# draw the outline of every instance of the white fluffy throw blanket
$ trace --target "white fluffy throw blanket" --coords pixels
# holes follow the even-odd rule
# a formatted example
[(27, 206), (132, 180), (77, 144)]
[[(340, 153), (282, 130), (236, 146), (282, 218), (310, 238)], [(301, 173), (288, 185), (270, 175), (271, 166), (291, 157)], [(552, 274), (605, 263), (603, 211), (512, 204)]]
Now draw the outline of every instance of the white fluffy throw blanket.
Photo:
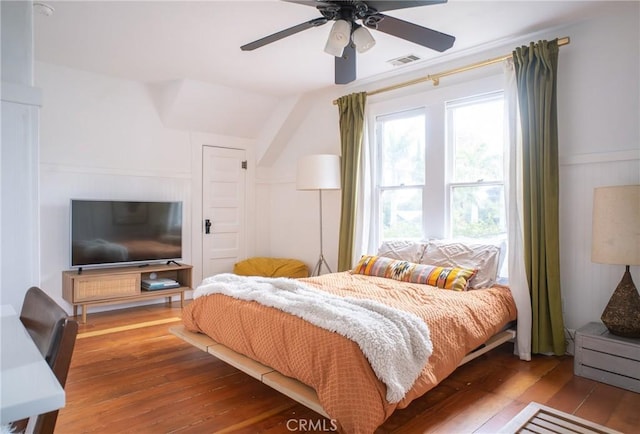
[(338, 296), (316, 289), (294, 279), (280, 278), (248, 277), (231, 274), (220, 274), (205, 279), (194, 293), (194, 298), (211, 294), (222, 294), (239, 299), (258, 302), (263, 305), (276, 308), (304, 319), (315, 325), (346, 337), (357, 343), (377, 376), (387, 387), (386, 399), (390, 403), (399, 402), (414, 383), (432, 352), (432, 346), (427, 325), (416, 315), (387, 306), (374, 300)]

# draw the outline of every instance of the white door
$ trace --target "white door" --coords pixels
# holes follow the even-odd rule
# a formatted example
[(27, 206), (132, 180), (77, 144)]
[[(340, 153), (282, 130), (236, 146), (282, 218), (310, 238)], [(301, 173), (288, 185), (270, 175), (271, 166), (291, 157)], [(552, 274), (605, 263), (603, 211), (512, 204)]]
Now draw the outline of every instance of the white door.
[(202, 220), (203, 240), (203, 277), (225, 272), (231, 272), (235, 263), (244, 258), (245, 208), (246, 163), (244, 150), (203, 146), (203, 216)]

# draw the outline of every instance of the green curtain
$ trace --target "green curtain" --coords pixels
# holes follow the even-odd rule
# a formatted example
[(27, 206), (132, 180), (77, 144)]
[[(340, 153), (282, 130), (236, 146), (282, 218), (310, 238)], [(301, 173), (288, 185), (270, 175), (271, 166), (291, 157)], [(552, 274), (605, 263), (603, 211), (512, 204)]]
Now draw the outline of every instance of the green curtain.
[(522, 132), (523, 148), (524, 246), (525, 264), (532, 302), (532, 352), (545, 353), (565, 354), (564, 326), (562, 313), (559, 256), (559, 173), (558, 156), (557, 85), (558, 43), (554, 41), (544, 41), (517, 48), (513, 53), (516, 75)]
[(341, 144), (341, 173), (342, 195), (338, 258), (338, 271), (346, 271), (352, 267), (352, 261), (356, 219), (357, 188), (360, 170), (360, 160), (364, 130), (364, 115), (366, 100), (366, 92), (360, 92), (340, 97), (337, 102), (339, 113), (339, 121)]

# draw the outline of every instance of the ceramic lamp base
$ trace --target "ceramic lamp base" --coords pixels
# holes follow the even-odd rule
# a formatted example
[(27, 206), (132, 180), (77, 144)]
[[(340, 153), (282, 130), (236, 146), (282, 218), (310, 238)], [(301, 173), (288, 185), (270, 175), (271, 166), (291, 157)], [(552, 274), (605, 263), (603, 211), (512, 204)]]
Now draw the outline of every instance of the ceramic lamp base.
[(637, 290), (632, 279), (628, 265), (622, 279), (618, 285), (601, 316), (602, 321), (610, 333), (619, 336), (634, 338), (640, 338), (640, 295)]

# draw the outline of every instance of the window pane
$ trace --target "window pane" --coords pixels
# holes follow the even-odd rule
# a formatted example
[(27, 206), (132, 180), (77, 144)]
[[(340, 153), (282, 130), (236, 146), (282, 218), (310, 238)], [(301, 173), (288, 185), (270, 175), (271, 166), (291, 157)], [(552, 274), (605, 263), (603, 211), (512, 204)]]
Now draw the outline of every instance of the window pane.
[(503, 124), (503, 97), (466, 104), (449, 107), (449, 119), (451, 123), (451, 143), (454, 147), (453, 182), (499, 181), (503, 180), (503, 143), (504, 139)]
[(379, 146), (381, 170), (380, 177), (380, 185), (385, 186), (414, 185), (423, 185), (425, 177), (425, 117), (423, 113), (408, 112), (405, 116), (395, 116), (387, 118), (378, 118), (379, 132)]
[(506, 233), (506, 228), (504, 212), (505, 208), (504, 199), (504, 189), (502, 185), (491, 185), (487, 186), (456, 186), (451, 188), (451, 209), (452, 237), (492, 237)]
[(422, 188), (402, 188), (404, 189), (383, 190), (381, 196), (380, 202), (382, 226), (381, 241), (397, 238), (422, 238)]

